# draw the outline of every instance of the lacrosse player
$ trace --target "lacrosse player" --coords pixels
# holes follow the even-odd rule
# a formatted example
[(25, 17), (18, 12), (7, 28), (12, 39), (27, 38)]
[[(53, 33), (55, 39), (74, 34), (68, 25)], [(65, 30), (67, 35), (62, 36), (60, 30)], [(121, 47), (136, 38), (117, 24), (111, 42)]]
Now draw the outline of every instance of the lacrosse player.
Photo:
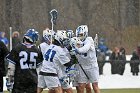
[[(63, 89), (63, 93), (66, 93), (64, 92), (69, 93), (73, 93), (72, 89), (70, 85), (70, 83), (73, 79), (74, 75), (76, 72), (74, 68), (72, 67), (61, 66), (61, 70), (59, 72), (59, 77), (62, 89)], [(72, 30), (68, 30), (67, 33), (65, 32), (67, 31), (63, 31), (63, 32), (67, 34), (67, 39), (64, 41), (63, 46), (63, 50), (69, 58), (74, 60), (76, 57), (75, 58), (71, 57), (71, 56), (68, 49), (67, 49), (69, 45), (70, 41), (70, 40), (73, 36), (73, 34), (74, 34)]]
[(24, 35), (23, 39), (23, 43), (18, 44), (17, 46), (12, 49), (10, 53), (7, 57), (7, 61), (9, 62), (8, 69), (8, 81), (12, 83), (14, 80), (13, 90), (12, 88), (12, 93), (37, 93), (37, 74), (36, 69), (38, 65), (40, 65), (43, 59), (41, 51), (35, 45), (38, 40), (39, 34), (38, 36), (38, 32), (34, 29), (29, 29)]
[[(72, 47), (72, 50), (76, 47), (77, 47), (79, 48), (83, 46), (83, 42), (79, 38), (76, 37), (71, 38), (71, 40), (70, 40), (70, 45)], [(77, 93), (79, 93), (79, 91), (78, 91), (78, 80), (77, 80), (77, 75), (79, 74), (77, 73), (76, 76), (74, 77), (74, 79), (72, 83), (73, 84), (73, 87), (76, 87)], [(86, 88), (86, 93), (92, 93), (92, 89), (91, 89), (90, 83), (87, 83), (85, 87)], [(77, 71), (80, 64), (78, 64), (79, 62), (76, 62), (75, 66), (74, 66)], [(76, 56), (75, 53), (74, 53), (70, 50), (71, 52), (70, 53), (71, 55)], [(78, 61), (78, 60), (75, 60)], [(79, 71), (78, 71), (79, 72)]]
[(93, 37), (89, 37), (88, 34), (88, 29), (87, 25), (83, 25), (79, 26), (76, 30), (76, 37), (78, 37), (83, 43), (83, 47), (77, 48), (79, 47), (74, 47), (76, 48), (72, 51), (74, 51), (78, 54), (77, 56), (79, 64), (80, 64), (78, 68), (79, 72), (78, 79), (77, 77), (78, 83), (78, 89), (79, 93), (84, 93), (84, 89), (87, 83), (90, 83), (88, 82), (92, 83), (92, 86), (95, 93), (100, 93), (100, 91), (98, 85), (99, 74), (99, 70), (97, 62), (96, 52), (93, 39), (91, 38)]
[[(50, 37), (52, 36), (50, 35), (54, 36), (54, 32), (50, 30), (48, 29), (50, 28), (46, 28), (43, 32), (43, 36), (44, 42), (39, 45), (38, 47), (41, 51), (44, 58), (45, 51), (49, 46), (51, 43), (51, 39), (54, 39)], [(41, 93), (45, 87), (46, 88), (47, 88), (44, 78), (42, 75), (39, 75), (40, 70), (42, 65), (39, 65), (41, 66), (37, 69), (38, 73), (38, 84), (37, 93)], [(48, 93), (54, 93), (54, 91), (53, 90), (49, 90)]]
[(0, 93), (3, 93), (3, 78), (6, 74), (6, 67), (5, 69), (6, 64), (5, 60), (4, 60), (6, 56), (9, 52), (8, 49), (5, 44), (1, 41), (0, 42)]
[(52, 89), (56, 92), (54, 93), (62, 93), (61, 82), (60, 84), (59, 76), (58, 76), (60, 72), (58, 71), (61, 71), (61, 66), (63, 65), (67, 67), (70, 67), (72, 64), (73, 66), (73, 64), (72, 60), (69, 59), (64, 51), (62, 47), (63, 46), (63, 42), (67, 37), (65, 32), (63, 31), (57, 31), (54, 37), (54, 41), (52, 43), (45, 52), (43, 63), (39, 74), (43, 76), (44, 77), (47, 88)]

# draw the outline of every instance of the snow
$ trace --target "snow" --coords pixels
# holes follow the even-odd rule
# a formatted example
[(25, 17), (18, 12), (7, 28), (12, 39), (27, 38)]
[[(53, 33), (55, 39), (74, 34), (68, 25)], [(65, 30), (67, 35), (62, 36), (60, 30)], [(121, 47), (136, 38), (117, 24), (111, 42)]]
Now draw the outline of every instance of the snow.
[(123, 76), (117, 74), (113, 75), (111, 75), (111, 67), (109, 63), (106, 63), (104, 67), (104, 71), (103, 73), (105, 74), (101, 75), (100, 76), (99, 81), (99, 85), (101, 89), (105, 89), (118, 88), (140, 88), (140, 76), (133, 76), (130, 71), (130, 65), (128, 62), (125, 66), (126, 68), (124, 74), (125, 75), (121, 75)]

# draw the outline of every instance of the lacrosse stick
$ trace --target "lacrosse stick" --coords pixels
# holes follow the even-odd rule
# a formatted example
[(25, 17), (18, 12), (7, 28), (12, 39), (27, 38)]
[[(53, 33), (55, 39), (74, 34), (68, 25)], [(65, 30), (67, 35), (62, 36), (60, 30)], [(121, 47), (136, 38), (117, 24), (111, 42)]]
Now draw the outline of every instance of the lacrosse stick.
[[(58, 13), (56, 9), (52, 9), (50, 12), (51, 18), (51, 25), (52, 23), (51, 34), (52, 32), (53, 30), (54, 32), (54, 25), (56, 25), (57, 15)], [(51, 44), (52, 42), (52, 33), (51, 35)]]
[(94, 39), (95, 48), (98, 48), (98, 36), (97, 33)]
[[(89, 81), (89, 78), (87, 74), (80, 63), (79, 62), (77, 58), (77, 63), (80, 67), (87, 78)], [(70, 53), (75, 56), (76, 56), (76, 55), (75, 51), (71, 50), (75, 53)], [(82, 55), (81, 53), (80, 55)], [(72, 46), (72, 48), (73, 48), (73, 47)]]
[(9, 27), (10, 33), (10, 52), (12, 49), (12, 27)]

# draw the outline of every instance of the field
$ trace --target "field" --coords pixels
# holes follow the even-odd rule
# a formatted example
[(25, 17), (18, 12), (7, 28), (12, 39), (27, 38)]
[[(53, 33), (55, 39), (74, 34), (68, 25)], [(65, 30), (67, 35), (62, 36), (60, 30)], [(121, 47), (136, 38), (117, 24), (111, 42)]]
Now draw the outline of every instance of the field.
[[(140, 93), (140, 88), (136, 89), (101, 89), (101, 93)], [(41, 93), (47, 93), (47, 90), (45, 90)], [(75, 89), (74, 92), (75, 93), (76, 93)], [(5, 92), (3, 93), (7, 93), (9, 92)]]

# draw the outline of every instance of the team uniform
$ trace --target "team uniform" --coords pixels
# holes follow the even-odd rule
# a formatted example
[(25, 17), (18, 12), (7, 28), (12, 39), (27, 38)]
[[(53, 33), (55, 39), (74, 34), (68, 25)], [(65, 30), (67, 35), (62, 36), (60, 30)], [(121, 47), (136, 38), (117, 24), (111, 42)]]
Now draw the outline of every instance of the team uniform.
[(25, 45), (23, 42), (22, 44), (18, 44), (15, 48), (14, 47), (8, 56), (7, 55), (7, 60), (11, 63), (9, 64), (14, 64), (16, 68), (15, 67), (14, 79), (14, 83), (12, 93), (25, 93), (23, 92), (30, 93), (35, 93), (37, 90), (37, 74), (36, 69), (38, 65), (39, 65), (41, 61), (42, 63), (42, 55), (38, 48), (36, 46), (32, 45)]
[[(37, 71), (38, 71), (38, 87), (42, 88), (46, 88), (47, 87), (43, 76), (41, 75), (39, 75), (40, 70), (42, 66), (42, 64), (41, 64)], [(41, 43), (38, 47), (41, 51), (44, 58), (44, 56), (45, 52), (49, 46), (46, 42)]]
[[(88, 86), (90, 90), (89, 82), (90, 83), (92, 83), (92, 86), (95, 93), (100, 93), (100, 90), (98, 86), (99, 73), (99, 69), (97, 61), (95, 46), (95, 44), (92, 38), (93, 37), (88, 37), (88, 29), (87, 25), (83, 25), (79, 26), (76, 30), (76, 36), (83, 42), (83, 46), (79, 48), (76, 47), (74, 50), (77, 54), (80, 54), (77, 56), (79, 64), (78, 70), (79, 68), (79, 74), (77, 79), (79, 87), (78, 85), (77, 87), (77, 91), (81, 93), (85, 92), (84, 91), (84, 88), (85, 86), (87, 90)], [(91, 93), (91, 90), (90, 91)]]
[(65, 64), (69, 62), (70, 62), (70, 60), (66, 55), (63, 50), (60, 46), (54, 45), (53, 44), (49, 46), (49, 47), (46, 51), (45, 55), (45, 59), (43, 61), (42, 67), (40, 73), (40, 74), (44, 76), (45, 80), (45, 82), (48, 88), (51, 88), (61, 86), (58, 75), (58, 71), (62, 70), (61, 69), (61, 65)]
[[(24, 33), (23, 42), (23, 43), (18, 44), (12, 49), (10, 53), (7, 57), (7, 61), (9, 62), (8, 69), (8, 74), (7, 72), (8, 79), (7, 79), (9, 83), (7, 87), (7, 88), (12, 86), (12, 82), (14, 82), (13, 88), (12, 89), (12, 93), (36, 93), (37, 91), (37, 73), (36, 68), (41, 64), (43, 59), (41, 51), (35, 46), (36, 41), (37, 41), (39, 36), (37, 31), (34, 29), (30, 29), (28, 30), (27, 31), (25, 35)], [(11, 92), (11, 88), (9, 91)]]
[[(66, 73), (66, 71), (67, 67), (63, 65), (61, 65), (60, 70), (58, 72), (58, 76), (60, 80), (61, 86), (63, 89), (67, 89), (71, 88), (70, 84), (69, 83), (69, 78), (67, 74), (69, 73)], [(68, 49), (64, 47), (63, 50), (65, 54), (69, 59), (70, 57), (70, 55), (68, 50), (66, 50)]]
[(89, 78), (89, 81), (88, 79), (83, 71), (79, 65), (78, 67), (79, 71), (78, 80), (77, 78), (79, 84), (80, 83), (89, 83), (89, 82), (91, 83), (98, 82), (99, 76), (99, 70), (97, 61), (96, 52), (94, 45), (94, 41), (93, 41), (92, 37), (88, 37), (84, 40), (86, 41), (83, 41), (84, 46), (80, 48), (78, 48), (78, 52), (81, 54), (77, 56), (78, 60), (78, 61), (81, 65)]

